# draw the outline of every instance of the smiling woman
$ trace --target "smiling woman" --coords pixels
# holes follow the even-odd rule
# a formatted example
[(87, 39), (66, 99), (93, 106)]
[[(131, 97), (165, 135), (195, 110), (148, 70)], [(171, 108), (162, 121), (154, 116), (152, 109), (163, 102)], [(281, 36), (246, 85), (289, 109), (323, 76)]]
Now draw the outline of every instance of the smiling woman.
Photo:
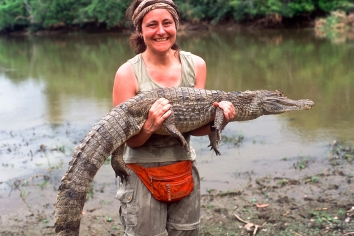
[(157, 9), (146, 14), (142, 22), (142, 32), (139, 36), (143, 38), (148, 50), (154, 50), (155, 53), (164, 52), (172, 47), (176, 40), (176, 26), (173, 19), (172, 15), (168, 11), (164, 9)]
[[(173, 24), (176, 31), (179, 26), (179, 15), (178, 7), (171, 1), (154, 1), (146, 0), (144, 1), (135, 1), (127, 10), (126, 14), (127, 18), (131, 20), (136, 30), (131, 36), (130, 41), (131, 46), (136, 53), (143, 53), (146, 49), (146, 45), (144, 40), (142, 36), (142, 28), (143, 24), (142, 23), (143, 19), (147, 13), (152, 12), (155, 10), (161, 9), (170, 13), (167, 20), (169, 25)], [(174, 42), (171, 49), (175, 50), (179, 50), (181, 48)], [(171, 23), (171, 16), (173, 20)], [(155, 24), (156, 27), (156, 21)]]
[[(156, 199), (145, 186), (143, 180), (135, 173), (134, 169), (127, 169), (129, 176), (128, 180), (123, 180), (116, 197), (121, 201), (120, 216), (125, 229), (125, 235), (198, 235), (200, 218), (200, 179), (195, 161), (196, 157), (193, 149), (188, 153), (184, 151), (180, 144), (175, 138), (153, 134), (162, 127), (165, 121), (173, 120), (170, 102), (163, 97), (154, 103), (149, 110), (147, 119), (139, 133), (127, 140), (124, 155), (124, 161), (132, 168), (132, 163), (140, 169), (152, 168), (160, 173), (174, 173), (174, 176), (163, 176), (164, 179), (178, 176), (183, 176), (182, 182), (192, 187), (182, 199), (167, 203)], [(145, 0), (143, 1), (134, 1), (127, 11), (127, 16), (132, 22), (136, 30), (130, 38), (130, 44), (137, 55), (119, 67), (115, 77), (113, 92), (113, 105), (117, 106), (140, 92), (158, 88), (177, 87), (189, 87), (204, 88), (206, 81), (206, 64), (201, 57), (181, 50), (176, 43), (177, 31), (179, 24), (179, 14), (178, 7), (170, 0), (159, 1), (153, 0)], [(230, 102), (221, 101), (219, 105), (228, 119), (232, 119), (235, 114), (234, 108)], [(183, 135), (189, 144), (190, 135), (206, 135), (211, 133), (209, 124)], [(167, 193), (173, 192), (173, 184), (166, 186)], [(184, 167), (176, 169), (176, 165)], [(189, 173), (186, 175), (181, 175), (181, 173)]]

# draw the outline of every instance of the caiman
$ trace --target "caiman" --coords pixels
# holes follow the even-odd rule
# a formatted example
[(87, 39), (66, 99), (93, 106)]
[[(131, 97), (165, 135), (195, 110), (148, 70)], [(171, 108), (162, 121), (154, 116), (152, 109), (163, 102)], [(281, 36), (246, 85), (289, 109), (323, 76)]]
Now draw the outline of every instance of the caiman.
[(109, 156), (112, 155), (112, 166), (116, 174), (123, 181), (128, 177), (122, 155), (126, 140), (138, 133), (146, 120), (149, 109), (156, 100), (163, 97), (170, 101), (172, 114), (164, 121), (162, 129), (155, 133), (163, 135), (171, 135), (177, 138), (185, 149), (189, 151), (188, 145), (181, 133), (190, 131), (214, 121), (215, 130), (209, 136), (211, 148), (219, 155), (218, 145), (221, 139), (220, 132), (224, 128), (223, 111), (216, 104), (221, 101), (230, 101), (236, 109), (236, 115), (232, 121), (242, 121), (255, 119), (263, 115), (279, 114), (285, 112), (311, 109), (315, 104), (310, 100), (294, 100), (287, 98), (280, 90), (272, 91), (262, 90), (238, 92), (226, 92), (214, 90), (206, 90), (193, 88), (179, 87), (173, 88), (159, 89), (141, 93), (115, 107), (96, 124), (91, 129), (76, 148), (73, 154), (73, 158), (66, 173), (62, 178), (55, 206), (55, 230), (58, 235), (79, 235), (80, 221), (87, 193), (98, 170)]

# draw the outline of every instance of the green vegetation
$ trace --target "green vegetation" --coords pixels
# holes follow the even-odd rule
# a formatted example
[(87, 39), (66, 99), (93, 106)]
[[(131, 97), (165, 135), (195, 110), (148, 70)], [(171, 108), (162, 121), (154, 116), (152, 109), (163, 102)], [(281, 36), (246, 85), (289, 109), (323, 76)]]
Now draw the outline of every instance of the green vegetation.
[(354, 20), (354, 13), (347, 13), (338, 9), (337, 11), (333, 11), (325, 18), (319, 18), (315, 20), (315, 32), (317, 37), (322, 38), (328, 38), (335, 43), (339, 43), (344, 42), (347, 38), (349, 39), (353, 38)]
[(329, 152), (330, 163), (334, 166), (339, 164), (335, 162), (337, 162), (341, 160), (346, 160), (347, 162), (352, 163), (354, 159), (354, 150), (352, 147), (344, 146), (342, 142), (336, 141), (335, 141), (331, 144)]
[(294, 163), (294, 168), (298, 170), (300, 170), (304, 169), (308, 167), (308, 162), (309, 164), (308, 158), (301, 157), (299, 161), (295, 164)]
[(284, 178), (285, 179), (282, 179), (277, 183), (282, 187), (288, 184), (288, 180)]
[[(67, 27), (84, 28), (88, 25), (103, 27), (127, 27), (124, 16), (130, 0), (106, 0), (102, 1), (98, 0), (0, 0), (0, 31), (4, 31), (22, 29), (36, 30), (43, 29), (56, 29), (62, 27)], [(244, 21), (263, 18), (278, 22), (284, 17), (309, 16), (315, 14), (325, 14), (335, 10), (339, 10), (348, 11), (354, 8), (354, 0), (348, 0), (256, 0), (186, 0), (188, 1), (175, 0), (181, 11), (182, 20), (194, 22), (203, 21), (209, 21), (212, 25), (224, 20)]]
[(310, 177), (312, 176), (305, 177), (304, 181), (306, 182), (304, 183), (319, 183), (319, 181), (320, 177), (317, 175), (314, 176)]
[(222, 138), (221, 143), (230, 143), (235, 145), (233, 146), (239, 146), (242, 142), (244, 138), (243, 133), (242, 135), (242, 131), (241, 133), (240, 131), (238, 135), (233, 135), (229, 136), (225, 135), (222, 135), (221, 140)]
[(125, 0), (106, 0), (102, 1), (96, 0), (0, 0), (0, 15), (2, 16), (0, 19), (0, 30), (8, 30), (20, 28), (26, 28), (33, 30), (52, 28), (56, 28), (64, 26), (76, 26), (81, 27), (88, 23), (92, 23), (98, 25), (102, 24), (108, 27), (118, 26), (124, 23), (124, 17), (125, 11), (131, 1)]
[(327, 223), (340, 223), (337, 216), (332, 216), (327, 213), (324, 211), (318, 211), (316, 210), (311, 213), (315, 220), (317, 224), (322, 224), (326, 223), (327, 228), (329, 225), (332, 225)]

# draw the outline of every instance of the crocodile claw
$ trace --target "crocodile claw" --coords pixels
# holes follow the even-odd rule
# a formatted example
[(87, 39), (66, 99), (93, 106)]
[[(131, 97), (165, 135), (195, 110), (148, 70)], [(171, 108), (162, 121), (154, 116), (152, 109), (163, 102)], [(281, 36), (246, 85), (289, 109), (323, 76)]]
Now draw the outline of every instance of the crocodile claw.
[(210, 142), (210, 145), (207, 146), (212, 148), (209, 149), (214, 151), (216, 155), (221, 155), (221, 154), (218, 148), (213, 146)]
[(207, 147), (211, 147), (210, 150), (215, 150), (213, 151), (217, 154), (215, 155), (221, 155), (221, 154), (218, 148), (218, 144), (220, 143), (221, 137), (220, 139), (221, 135), (221, 132), (217, 129), (213, 131), (209, 134), (208, 135), (210, 142), (209, 146)]
[(116, 178), (117, 177), (120, 177), (120, 180), (123, 184), (123, 181), (127, 181), (129, 175), (127, 171), (127, 168), (123, 159), (123, 152), (124, 148), (125, 147), (121, 146), (114, 151), (111, 156), (111, 165), (115, 173)]
[(115, 172), (116, 178), (118, 177), (120, 178), (120, 182), (123, 183), (124, 181), (128, 181), (128, 177), (129, 175), (127, 171), (126, 170), (126, 169), (122, 170), (114, 170)]

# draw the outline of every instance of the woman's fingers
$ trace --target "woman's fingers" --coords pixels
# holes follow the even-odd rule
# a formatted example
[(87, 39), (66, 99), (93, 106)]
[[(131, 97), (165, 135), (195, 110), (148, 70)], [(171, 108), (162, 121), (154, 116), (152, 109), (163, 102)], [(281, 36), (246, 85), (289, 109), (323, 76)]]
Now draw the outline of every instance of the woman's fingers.
[(227, 122), (231, 121), (235, 117), (236, 113), (235, 109), (232, 103), (228, 101), (222, 101), (218, 103), (218, 106), (223, 110), (224, 114), (224, 116)]
[(164, 98), (161, 98), (154, 102), (154, 103), (151, 107), (148, 114), (148, 117), (144, 125), (144, 129), (149, 133), (153, 133), (159, 129), (164, 121), (164, 120), (168, 118), (171, 113), (171, 105), (168, 100)]
[(171, 105), (168, 100), (164, 98), (160, 98), (152, 105), (149, 112), (156, 118), (159, 119), (163, 118), (166, 119), (169, 115), (171, 112), (169, 111), (171, 107)]

